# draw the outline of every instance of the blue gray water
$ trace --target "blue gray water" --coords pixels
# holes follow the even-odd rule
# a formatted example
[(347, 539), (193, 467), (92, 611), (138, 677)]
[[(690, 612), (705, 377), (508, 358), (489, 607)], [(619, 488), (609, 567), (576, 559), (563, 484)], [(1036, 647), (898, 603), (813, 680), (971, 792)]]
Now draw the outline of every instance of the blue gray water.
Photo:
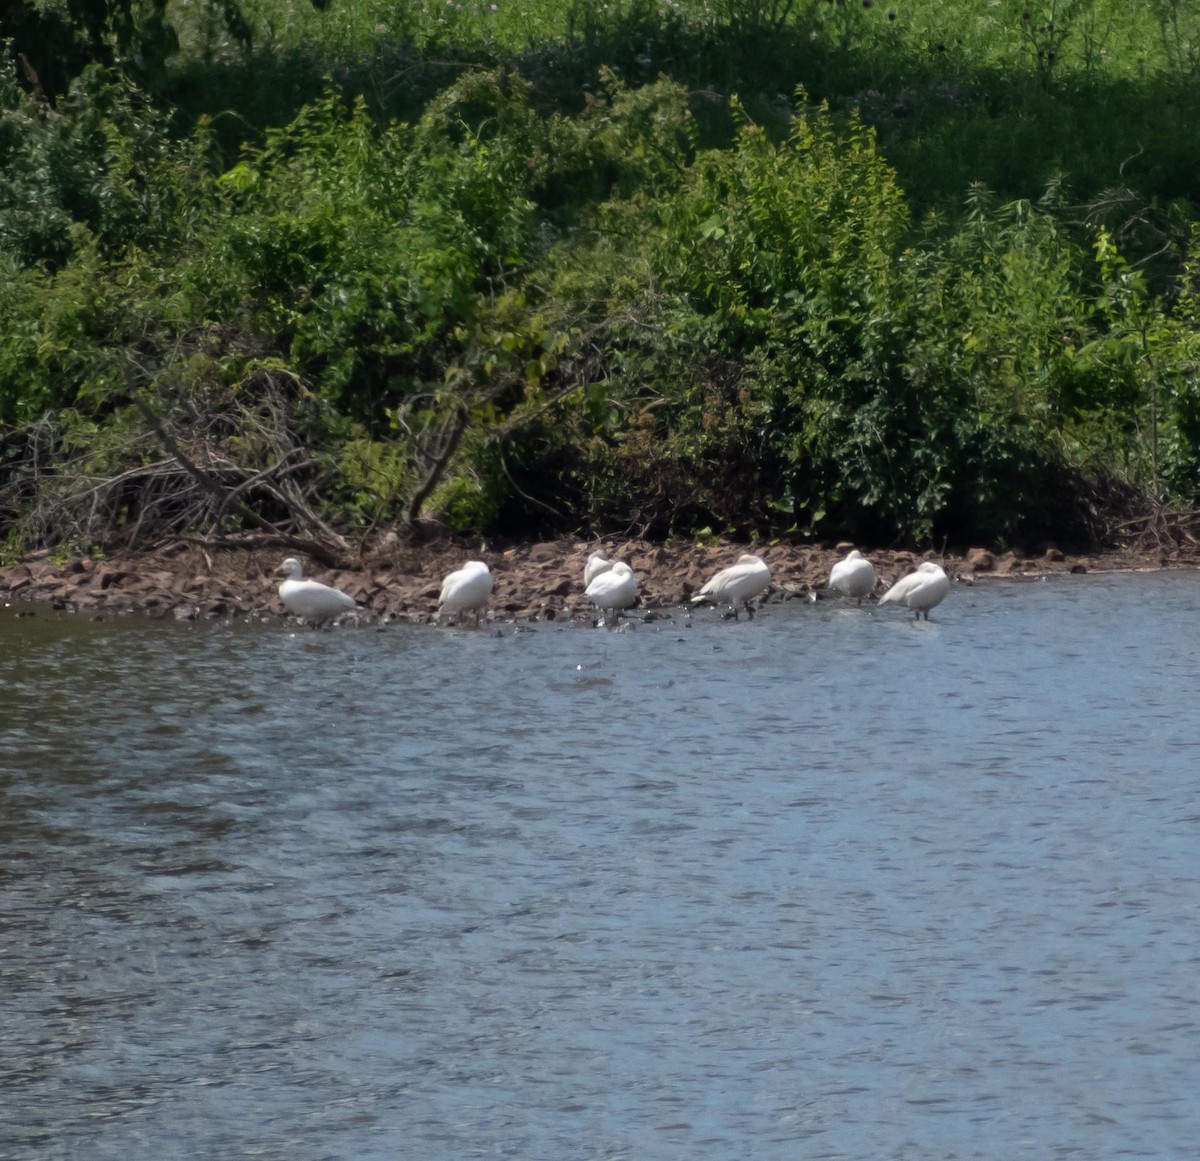
[(1200, 738), (1197, 715), (1200, 573), (1071, 577), (957, 589), (927, 624), (825, 604), (773, 606), (752, 622), (680, 617), (619, 632), (543, 626), (529, 633), (390, 628), (328, 631), (0, 613), (0, 1158), (577, 1159), (1188, 1158), (1200, 1142)]

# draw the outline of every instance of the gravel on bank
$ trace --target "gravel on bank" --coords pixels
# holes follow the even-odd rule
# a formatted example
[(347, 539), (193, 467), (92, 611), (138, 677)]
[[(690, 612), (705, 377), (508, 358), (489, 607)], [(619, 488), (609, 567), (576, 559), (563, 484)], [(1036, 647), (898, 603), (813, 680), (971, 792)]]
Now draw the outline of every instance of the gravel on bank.
[[(594, 611), (584, 595), (583, 570), (588, 554), (594, 551), (629, 562), (639, 581), (639, 607), (645, 611), (683, 606), (714, 572), (735, 562), (742, 552), (754, 552), (765, 560), (773, 574), (767, 602), (824, 596), (830, 569), (852, 545), (822, 546), (665, 543), (606, 538), (589, 541), (567, 539), (478, 549), (446, 542), (412, 546), (400, 545), (355, 569), (331, 570), (306, 566), (306, 574), (347, 591), (361, 606), (360, 622), (433, 623), (443, 577), (469, 559), (484, 559), (495, 576), (489, 619), (593, 623)], [(63, 559), (43, 551), (0, 569), (0, 601), (29, 613), (40, 604), (80, 612), (131, 612), (189, 620), (233, 617), (284, 618), (275, 570), (288, 553), (278, 549), (210, 550), (181, 543), (146, 552)], [(1035, 554), (971, 549), (963, 554), (883, 550), (865, 552), (886, 585), (926, 558), (940, 562), (954, 581), (971, 584), (982, 578), (1200, 566), (1200, 554), (1123, 551), (1072, 556), (1052, 547)]]

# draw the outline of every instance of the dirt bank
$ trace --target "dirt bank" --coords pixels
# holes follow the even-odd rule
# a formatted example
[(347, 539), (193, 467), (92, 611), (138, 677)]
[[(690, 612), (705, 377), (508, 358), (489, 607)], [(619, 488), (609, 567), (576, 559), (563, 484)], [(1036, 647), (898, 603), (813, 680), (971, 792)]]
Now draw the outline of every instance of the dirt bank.
[[(350, 593), (363, 609), (360, 621), (433, 622), (442, 578), (469, 558), (486, 560), (496, 578), (489, 616), (494, 620), (569, 621), (592, 624), (593, 611), (583, 594), (582, 575), (588, 552), (601, 551), (628, 561), (638, 577), (642, 611), (681, 606), (715, 571), (735, 561), (745, 545), (660, 544), (616, 539), (589, 541), (564, 540), (476, 550), (442, 542), (412, 547), (399, 545), (363, 568), (340, 570), (311, 569), (311, 574)], [(28, 614), (40, 603), (83, 613), (130, 611), (189, 620), (244, 616), (283, 618), (274, 571), (286, 553), (278, 549), (208, 551), (181, 544), (155, 551), (102, 558), (53, 559), (45, 552), (0, 569), (0, 600)], [(1119, 551), (1090, 555), (1068, 555), (1052, 548), (1038, 555), (971, 550), (963, 555), (884, 550), (868, 552), (880, 577), (890, 582), (923, 559), (937, 559), (957, 581), (1094, 571), (1200, 567), (1200, 553)], [(756, 549), (772, 570), (770, 603), (822, 593), (832, 565), (850, 546), (822, 547), (776, 544)]]

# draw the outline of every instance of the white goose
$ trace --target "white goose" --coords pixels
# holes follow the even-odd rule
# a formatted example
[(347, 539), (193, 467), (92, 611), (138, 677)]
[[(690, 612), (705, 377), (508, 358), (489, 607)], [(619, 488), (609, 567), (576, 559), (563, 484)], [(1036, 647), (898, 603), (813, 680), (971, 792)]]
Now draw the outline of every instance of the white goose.
[(602, 612), (602, 623), (608, 624), (609, 614), (617, 614), (621, 610), (634, 604), (637, 598), (637, 580), (631, 568), (624, 562), (619, 561), (612, 564), (609, 569), (598, 574), (588, 585), (584, 594)]
[(771, 578), (768, 566), (757, 555), (743, 554), (735, 564), (716, 573), (692, 598), (692, 604), (707, 603), (728, 604), (732, 607), (734, 618), (738, 618), (738, 602), (743, 603), (750, 618), (755, 615), (749, 601), (767, 590)]
[(463, 567), (447, 575), (444, 580), (439, 598), (438, 615), (447, 614), (458, 616), (467, 612), (473, 612), (478, 625), (493, 590), (493, 577), (487, 564), (480, 561), (468, 561)]
[(286, 576), (278, 590), (280, 598), (286, 609), (295, 616), (309, 622), (320, 625), (358, 607), (353, 597), (340, 590), (312, 579), (303, 578), (303, 566), (298, 559), (289, 556), (275, 571)]
[(835, 563), (830, 574), (829, 587), (852, 599), (861, 606), (862, 600), (874, 590), (876, 578), (874, 567), (857, 549), (850, 551), (846, 558)]
[(879, 606), (892, 602), (900, 604), (915, 612), (915, 619), (920, 619), (923, 613), (928, 622), (930, 610), (943, 601), (950, 591), (950, 581), (942, 568), (934, 562), (925, 561), (913, 572), (896, 581), (879, 599)]

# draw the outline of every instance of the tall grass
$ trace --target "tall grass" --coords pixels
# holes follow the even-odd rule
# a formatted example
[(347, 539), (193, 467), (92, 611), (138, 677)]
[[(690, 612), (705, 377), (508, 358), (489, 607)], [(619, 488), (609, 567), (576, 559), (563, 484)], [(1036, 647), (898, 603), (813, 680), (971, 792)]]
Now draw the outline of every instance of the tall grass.
[(319, 93), (327, 76), (364, 97), (379, 116), (414, 120), (432, 96), (472, 67), (512, 66), (533, 82), (538, 103), (573, 114), (584, 106), (603, 66), (635, 86), (667, 75), (689, 88), (702, 133), (711, 144), (729, 140), (732, 129), (722, 98), (736, 92), (751, 115), (781, 136), (790, 118), (790, 96), (797, 85), (838, 111), (860, 110), (918, 208), (953, 209), (976, 180), (1009, 197), (1035, 197), (1048, 181), (1064, 175), (1080, 202), (1120, 184), (1162, 204), (1198, 198), (1190, 140), (1200, 117), (1200, 9), (1179, 0), (803, 0), (790, 5), (757, 0), (577, 0), (332, 0), (320, 10), (308, 0), (244, 0), (255, 38), (248, 53), (195, 5), (176, 6), (184, 48), (172, 66), (172, 97), (192, 115), (229, 113), (223, 132), (232, 147), (259, 128), (284, 124)]

